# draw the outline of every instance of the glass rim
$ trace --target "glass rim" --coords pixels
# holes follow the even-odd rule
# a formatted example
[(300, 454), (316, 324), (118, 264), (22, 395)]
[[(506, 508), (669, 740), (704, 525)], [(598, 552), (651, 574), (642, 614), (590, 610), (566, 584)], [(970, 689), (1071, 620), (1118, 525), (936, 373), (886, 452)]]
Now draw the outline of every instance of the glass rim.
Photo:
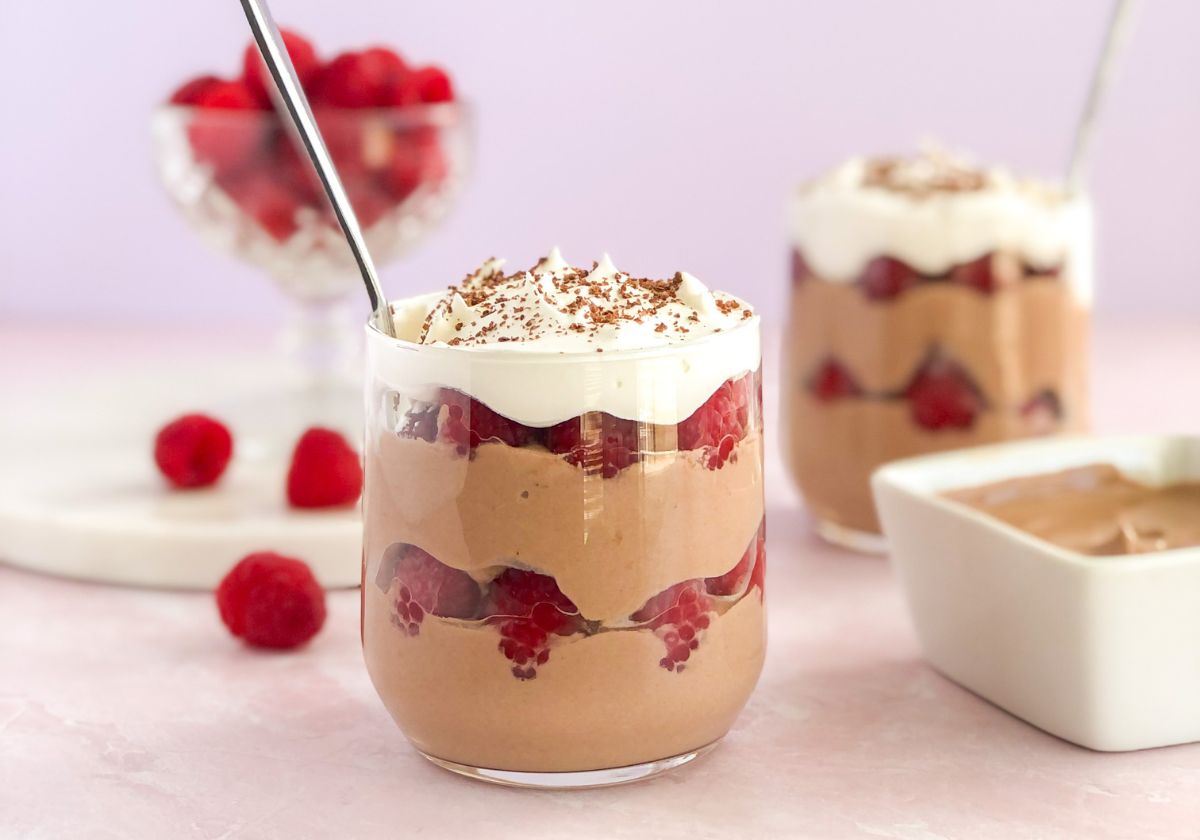
[[(364, 108), (352, 108), (317, 106), (312, 107), (314, 114), (331, 115), (336, 119), (365, 118), (371, 117), (395, 120), (400, 117), (406, 117), (416, 124), (451, 124), (457, 120), (466, 118), (475, 111), (470, 100), (455, 100), (450, 102), (424, 103), (402, 106), (387, 106)], [(156, 105), (155, 114), (166, 115), (176, 114), (181, 115), (204, 114), (232, 120), (278, 120), (282, 116), (274, 108), (242, 109), (205, 108), (199, 106), (166, 102)]]

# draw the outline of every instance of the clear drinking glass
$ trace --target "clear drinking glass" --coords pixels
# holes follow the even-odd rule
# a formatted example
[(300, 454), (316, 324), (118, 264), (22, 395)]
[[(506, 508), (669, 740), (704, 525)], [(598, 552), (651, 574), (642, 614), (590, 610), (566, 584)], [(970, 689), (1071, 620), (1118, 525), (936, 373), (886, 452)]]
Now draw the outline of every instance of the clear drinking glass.
[[(765, 651), (763, 457), (758, 318), (676, 349), (563, 354), (476, 347), (420, 346), (368, 329), (362, 626), (364, 657), (374, 685), (397, 724), (420, 752), (447, 769), (504, 784), (555, 787), (594, 786), (641, 779), (689, 761), (712, 747), (728, 730), (757, 682)], [(745, 361), (733, 377), (711, 382), (712, 370), (730, 370), (730, 358)], [(551, 413), (565, 402), (581, 409), (574, 417)]]
[(847, 188), (844, 168), (833, 187), (828, 179), (801, 190), (794, 200), (791, 310), (784, 343), (783, 434), (789, 466), (819, 533), (830, 541), (861, 550), (880, 551), (883, 546), (868, 479), (875, 468), (894, 459), (1009, 439), (1086, 429), (1089, 312), (1092, 282), (1091, 215), (1087, 199), (1026, 186), (987, 187), (970, 172), (951, 173), (966, 183), (911, 191), (868, 184)]

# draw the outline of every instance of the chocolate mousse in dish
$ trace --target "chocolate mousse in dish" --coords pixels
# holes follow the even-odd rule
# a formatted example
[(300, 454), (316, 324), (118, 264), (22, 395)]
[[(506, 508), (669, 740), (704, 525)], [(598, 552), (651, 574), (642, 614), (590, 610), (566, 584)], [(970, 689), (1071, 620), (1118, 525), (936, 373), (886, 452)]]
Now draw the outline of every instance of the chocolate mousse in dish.
[(1138, 554), (1200, 545), (1200, 482), (1182, 482), (1153, 487), (1130, 479), (1110, 464), (1095, 464), (1052, 473), (1022, 477), (945, 493), (946, 497), (978, 509), (1028, 533), (1072, 551), (1090, 555)]
[(1090, 207), (1085, 199), (1040, 182), (1019, 179), (1003, 171), (977, 168), (941, 154), (926, 153), (909, 158), (854, 159), (798, 190), (791, 209), (793, 291), (789, 327), (785, 340), (784, 437), (790, 467), (821, 535), (856, 548), (881, 549), (878, 521), (868, 485), (872, 470), (892, 459), (1013, 438), (1084, 429), (1087, 422), (1087, 341), (1092, 280)]
[(746, 304), (683, 273), (658, 281), (620, 273), (607, 258), (589, 268), (571, 267), (555, 251), (528, 270), (509, 273), (494, 259), (447, 290), (393, 304), (398, 339), (369, 328), (363, 607), (363, 646), (370, 677), (398, 725), (422, 754), (455, 771), (509, 784), (563, 786), (607, 784), (650, 776), (699, 755), (726, 733), (756, 684), (764, 657), (764, 528), (759, 319)]

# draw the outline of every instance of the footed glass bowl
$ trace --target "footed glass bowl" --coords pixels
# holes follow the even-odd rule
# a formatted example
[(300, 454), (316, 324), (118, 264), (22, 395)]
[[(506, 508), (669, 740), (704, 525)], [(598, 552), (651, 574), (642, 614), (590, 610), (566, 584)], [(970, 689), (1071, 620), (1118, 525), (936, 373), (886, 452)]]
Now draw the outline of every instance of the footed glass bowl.
[[(220, 250), (264, 269), (292, 303), (292, 314), (281, 335), (287, 361), (281, 381), (269, 383), (241, 413), (251, 425), (265, 413), (278, 418), (284, 411), (300, 426), (321, 423), (356, 432), (359, 427), (360, 377), (356, 360), (361, 344), (360, 307), (346, 304), (363, 293), (359, 272), (309, 160), (285, 122), (274, 112), (213, 109), (168, 105), (154, 113), (152, 127), (157, 167), (170, 196), (201, 237)], [(318, 109), (317, 121), (362, 226), (373, 257), (380, 266), (398, 258), (416, 245), (445, 216), (464, 183), (470, 154), (469, 111), (460, 103), (440, 103), (392, 109)]]

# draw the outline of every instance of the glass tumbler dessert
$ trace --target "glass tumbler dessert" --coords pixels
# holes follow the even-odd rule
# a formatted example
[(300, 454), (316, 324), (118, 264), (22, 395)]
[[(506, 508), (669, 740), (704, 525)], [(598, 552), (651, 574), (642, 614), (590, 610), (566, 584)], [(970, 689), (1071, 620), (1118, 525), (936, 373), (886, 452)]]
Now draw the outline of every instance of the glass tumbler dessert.
[(855, 159), (800, 189), (793, 202), (791, 223), (793, 285), (790, 324), (785, 340), (784, 435), (790, 467), (820, 534), (832, 541), (860, 549), (880, 550), (879, 524), (870, 494), (869, 476), (877, 466), (897, 458), (1015, 438), (1083, 429), (1087, 422), (1087, 341), (1092, 280), (1091, 211), (1086, 199), (1038, 182), (1017, 179), (1002, 171), (978, 169), (941, 155), (926, 154), (906, 159)]
[(590, 270), (571, 268), (554, 252), (530, 270), (507, 274), (492, 260), (449, 291), (394, 303), (398, 339), (368, 328), (365, 524), (362, 628), (364, 655), (374, 686), (405, 735), (426, 757), (453, 771), (506, 784), (559, 787), (603, 785), (647, 777), (702, 755), (727, 732), (757, 682), (765, 651), (763, 490), (759, 320), (745, 304), (682, 273), (669, 280), (641, 280), (615, 270), (606, 258)]

